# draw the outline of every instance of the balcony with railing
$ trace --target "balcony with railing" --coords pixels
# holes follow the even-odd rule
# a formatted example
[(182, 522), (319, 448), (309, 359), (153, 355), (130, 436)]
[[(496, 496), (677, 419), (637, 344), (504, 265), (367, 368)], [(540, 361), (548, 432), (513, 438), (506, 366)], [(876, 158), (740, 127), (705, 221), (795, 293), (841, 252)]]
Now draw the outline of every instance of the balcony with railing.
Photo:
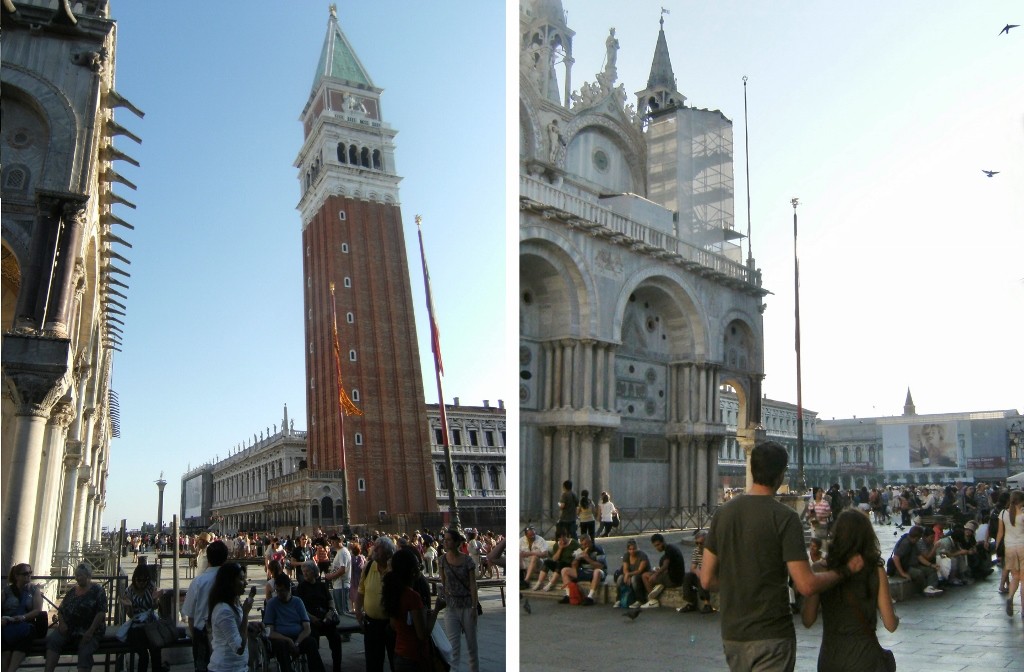
[[(453, 456), (469, 456), (473, 455), (486, 456), (504, 457), (506, 451), (504, 446), (460, 445), (450, 445), (449, 448)], [(444, 455), (444, 445), (434, 444), (431, 446), (433, 455)]]
[(570, 227), (586, 230), (594, 235), (603, 236), (614, 242), (631, 246), (639, 252), (649, 254), (711, 278), (736, 284), (736, 288), (761, 296), (768, 293), (761, 288), (761, 275), (759, 271), (687, 242), (671, 234), (628, 218), (606, 207), (571, 194), (546, 182), (527, 175), (520, 175), (520, 200), (523, 207), (542, 211), (550, 210)]

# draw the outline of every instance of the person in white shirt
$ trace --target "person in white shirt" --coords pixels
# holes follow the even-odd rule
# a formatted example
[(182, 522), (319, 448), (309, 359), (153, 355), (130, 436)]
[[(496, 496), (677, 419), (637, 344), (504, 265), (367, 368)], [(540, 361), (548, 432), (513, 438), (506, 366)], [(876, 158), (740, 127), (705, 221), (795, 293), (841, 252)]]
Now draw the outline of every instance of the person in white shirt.
[(529, 588), (529, 580), (536, 568), (540, 572), (543, 568), (543, 559), (549, 556), (548, 542), (536, 533), (533, 526), (527, 526), (524, 531), (524, 535), (520, 540), (520, 579), (521, 589)]
[(211, 654), (211, 647), (207, 620), (209, 615), (209, 594), (219, 568), (226, 562), (229, 552), (225, 542), (215, 541), (206, 547), (206, 559), (209, 566), (203, 573), (197, 575), (188, 588), (181, 612), (186, 619), (190, 638), (192, 642), (193, 658), (196, 672), (207, 672)]
[(331, 545), (335, 549), (335, 554), (325, 578), (332, 582), (332, 595), (337, 613), (351, 615), (348, 602), (350, 588), (351, 566), (351, 553), (346, 547), (343, 540), (336, 534), (332, 534), (329, 538)]

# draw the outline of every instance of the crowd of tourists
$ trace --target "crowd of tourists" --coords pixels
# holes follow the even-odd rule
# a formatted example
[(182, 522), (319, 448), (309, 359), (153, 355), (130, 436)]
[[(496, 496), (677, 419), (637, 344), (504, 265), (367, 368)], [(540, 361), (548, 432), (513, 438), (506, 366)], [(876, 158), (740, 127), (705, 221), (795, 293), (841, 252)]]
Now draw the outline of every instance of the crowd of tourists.
[[(470, 670), (479, 670), (476, 628), (480, 613), (477, 578), (500, 577), (503, 567), (504, 538), (489, 531), (446, 529), (390, 535), (378, 531), (345, 535), (317, 530), (313, 533), (279, 536), (243, 533), (221, 538), (210, 532), (179, 536), (180, 549), (197, 555), (197, 572), (186, 593), (181, 613), (190, 634), (196, 672), (242, 672), (248, 668), (252, 642), (266, 641), (282, 672), (290, 672), (301, 655), (311, 672), (327, 671), (319, 652), (318, 637), (327, 638), (333, 672), (341, 672), (343, 638), (338, 629), (346, 617), (362, 634), (368, 671), (383, 672), (385, 663), (396, 672), (425, 669), (434, 653), (432, 642), (445, 638), (454, 668), (465, 657)], [(75, 583), (57, 607), (56, 625), (48, 626), (41, 588), (31, 582), (32, 566), (22, 563), (13, 567), (3, 592), (3, 672), (15, 672), (25, 658), (33, 641), (45, 637), (47, 672), (54, 670), (62, 651), (75, 651), (79, 671), (91, 670), (95, 651), (103, 634), (108, 606), (104, 586), (92, 582), (92, 571), (86, 563), (76, 568)], [(146, 564), (138, 564), (120, 601), (129, 619), (119, 636), (137, 656), (136, 672), (165, 670), (160, 649), (145, 635), (143, 626), (163, 593), (154, 582)], [(132, 535), (125, 548), (136, 554), (171, 544), (169, 536)], [(438, 584), (436, 600), (432, 600), (428, 578)], [(260, 599), (263, 608), (252, 611)]]
[[(985, 483), (938, 486), (899, 486), (843, 490), (837, 483), (826, 489), (814, 487), (801, 518), (794, 508), (774, 498), (785, 479), (788, 453), (780, 444), (769, 442), (755, 448), (751, 456), (753, 487), (732, 493), (716, 510), (709, 528), (695, 531), (688, 563), (683, 550), (656, 533), (647, 540), (628, 539), (622, 558), (607, 555), (590, 530), (583, 531), (583, 520), (567, 512), (577, 499), (568, 480), (564, 483), (554, 541), (545, 540), (532, 525), (526, 527), (520, 540), (520, 580), (524, 609), (529, 611), (529, 591), (561, 591), (560, 603), (594, 606), (603, 583), (613, 605), (635, 619), (641, 609), (658, 608), (667, 588), (681, 588), (682, 603), (677, 612), (720, 613), (725, 659), (731, 670), (793, 670), (797, 645), (792, 615), (798, 612), (806, 628), (822, 618), (823, 634), (818, 670), (824, 672), (894, 669), (893, 654), (880, 646), (875, 632), (879, 621), (891, 632), (899, 626), (889, 582), (905, 579), (909, 587), (929, 596), (991, 577), (998, 593), (1006, 599), (1006, 615), (1013, 617), (1024, 564), (1024, 493)], [(875, 526), (893, 526), (899, 538), (889, 559), (882, 555)], [(1020, 590), (1020, 610), (1024, 615), (1024, 590)]]

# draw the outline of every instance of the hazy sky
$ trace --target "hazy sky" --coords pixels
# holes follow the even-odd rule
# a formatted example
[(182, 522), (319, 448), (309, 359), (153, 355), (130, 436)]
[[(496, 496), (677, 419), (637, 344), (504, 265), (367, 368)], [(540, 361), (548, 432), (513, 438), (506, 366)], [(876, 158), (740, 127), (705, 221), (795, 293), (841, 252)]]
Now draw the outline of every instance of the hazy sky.
[[(752, 248), (766, 286), (764, 391), (770, 398), (796, 403), (792, 198), (798, 196), (803, 403), (823, 418), (901, 414), (908, 386), (920, 414), (1024, 408), (1021, 382), (1024, 378), (1024, 160), (1024, 27), (999, 36), (1006, 23), (1024, 24), (1024, 7), (1018, 2), (751, 2), (607, 2), (563, 0), (570, 28), (574, 30), (572, 83), (577, 88), (602, 69), (608, 28), (616, 27), (619, 79), (631, 94), (645, 88), (657, 37), (661, 6), (667, 8), (665, 31), (678, 87), (693, 107), (719, 109), (734, 122), (736, 230), (747, 232), (742, 76), (748, 76)], [(1001, 171), (989, 179), (981, 169)]]
[[(142, 162), (139, 169), (118, 161), (114, 169), (138, 185), (137, 193), (120, 186), (115, 190), (139, 206), (135, 212), (118, 205), (117, 214), (137, 227), (134, 232), (115, 231), (132, 244), (124, 351), (114, 360), (113, 387), (120, 396), (122, 437), (113, 442), (105, 525), (113, 527), (124, 517), (131, 528), (157, 518), (157, 477), (166, 477), (165, 520), (180, 509), (180, 475), (281, 422), (285, 402), (297, 429), (306, 429), (300, 214), (294, 209), (301, 195), (294, 162), (303, 140), (299, 117), (310, 93), (329, 18), (327, 1), (212, 2), (189, 6), (115, 0), (110, 9), (118, 24), (116, 89), (147, 113), (143, 121), (120, 109), (116, 120), (143, 138), (141, 147), (122, 137), (115, 146)], [(464, 404), (512, 402), (515, 388), (504, 373), (505, 219), (504, 151), (505, 139), (504, 12), (500, 4), (467, 2), (339, 2), (339, 23), (382, 95), (382, 118), (398, 130), (396, 159), (400, 185), (427, 403), (437, 403), (414, 216), (421, 214), (445, 364), (446, 400), (458, 395)]]

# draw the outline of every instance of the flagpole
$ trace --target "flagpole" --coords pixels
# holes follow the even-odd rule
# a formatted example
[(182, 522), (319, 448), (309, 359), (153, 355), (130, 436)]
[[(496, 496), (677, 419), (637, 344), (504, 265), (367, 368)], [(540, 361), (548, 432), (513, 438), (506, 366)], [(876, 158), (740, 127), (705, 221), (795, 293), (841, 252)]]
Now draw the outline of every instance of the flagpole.
[[(349, 493), (347, 481), (347, 468), (344, 411), (339, 402), (339, 419), (341, 452), (342, 494), (344, 507), (343, 512), (344, 533), (347, 534), (351, 524)], [(335, 345), (335, 355), (338, 377), (337, 386), (341, 387), (339, 346), (337, 332), (337, 317), (335, 291), (335, 283), (331, 280), (330, 287), (332, 302), (332, 315)]]
[(797, 214), (798, 198), (793, 198), (791, 202), (794, 210), (793, 219), (794, 254), (795, 304), (795, 342), (796, 364), (797, 404), (797, 451), (798, 465), (797, 488), (801, 497), (806, 489), (806, 484), (804, 468), (803, 407), (802, 403), (801, 366), (800, 312), (799, 291), (800, 286), (799, 273), (799, 261), (797, 243), (798, 225)]
[(442, 385), (443, 365), (440, 354), (439, 332), (433, 308), (430, 280), (427, 265), (421, 227), (422, 216), (416, 215), (415, 220), (417, 226), (421, 255), (428, 312), (431, 334), (431, 345), (434, 359), (440, 421), (448, 484), (448, 495), (450, 514), (449, 529), (462, 530), (455, 491), (455, 481), (446, 410)]

